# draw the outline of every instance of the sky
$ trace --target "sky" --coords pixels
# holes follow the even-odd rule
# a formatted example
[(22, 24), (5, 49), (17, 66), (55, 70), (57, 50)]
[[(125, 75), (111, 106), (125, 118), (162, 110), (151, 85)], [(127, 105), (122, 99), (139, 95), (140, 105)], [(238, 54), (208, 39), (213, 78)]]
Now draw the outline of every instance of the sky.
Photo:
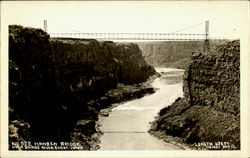
[(48, 24), (48, 33), (55, 33), (62, 32), (67, 33), (74, 32), (115, 33), (168, 33), (198, 24), (197, 26), (179, 33), (205, 33), (205, 21), (209, 19), (209, 31), (211, 37), (238, 38), (243, 34), (244, 34), (243, 29), (246, 20), (247, 6), (247, 1), (153, 1), (72, 1), (20, 1), (4, 1), (2, 4), (2, 20), (7, 24), (17, 24), (30, 27), (43, 28), (43, 20), (47, 20)]

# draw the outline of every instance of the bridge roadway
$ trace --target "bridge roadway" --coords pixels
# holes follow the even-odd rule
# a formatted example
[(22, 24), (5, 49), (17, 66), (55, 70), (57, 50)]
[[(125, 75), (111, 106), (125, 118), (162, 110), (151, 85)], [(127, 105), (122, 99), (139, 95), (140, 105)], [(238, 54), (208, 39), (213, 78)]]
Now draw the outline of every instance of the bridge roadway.
[(52, 38), (79, 38), (88, 39), (107, 40), (160, 40), (169, 41), (171, 40), (192, 41), (190, 40), (195, 41), (193, 40), (201, 41), (205, 40), (207, 35), (205, 34), (189, 34), (177, 33), (173, 34), (169, 33), (49, 33)]

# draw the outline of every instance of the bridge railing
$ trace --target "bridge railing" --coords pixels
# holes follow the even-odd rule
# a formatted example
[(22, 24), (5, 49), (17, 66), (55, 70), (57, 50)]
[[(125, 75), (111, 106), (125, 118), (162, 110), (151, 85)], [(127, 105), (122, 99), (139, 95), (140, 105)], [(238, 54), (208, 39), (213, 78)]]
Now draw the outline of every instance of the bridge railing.
[(173, 34), (165, 33), (49, 33), (52, 38), (76, 38), (89, 39), (108, 40), (205, 40), (206, 36), (206, 34), (185, 34), (177, 33)]

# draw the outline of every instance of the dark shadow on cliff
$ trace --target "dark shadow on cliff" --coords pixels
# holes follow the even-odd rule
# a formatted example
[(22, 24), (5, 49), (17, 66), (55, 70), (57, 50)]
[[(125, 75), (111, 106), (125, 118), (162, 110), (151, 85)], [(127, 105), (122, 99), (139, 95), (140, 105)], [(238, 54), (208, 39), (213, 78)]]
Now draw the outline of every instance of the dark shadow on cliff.
[[(111, 42), (99, 42), (95, 40), (67, 39), (51, 39), (48, 34), (40, 29), (29, 28), (16, 25), (11, 25), (9, 28), (9, 123), (9, 142), (34, 141), (50, 142), (71, 141), (71, 133), (78, 121), (86, 119), (80, 123), (86, 135), (78, 137), (83, 140), (92, 139), (84, 136), (90, 136), (96, 131), (94, 129), (90, 130), (97, 119), (100, 109), (110, 106), (112, 101), (101, 98), (108, 91), (116, 88), (118, 83), (128, 84), (138, 84), (144, 82), (151, 76), (155, 74), (154, 68), (146, 63), (143, 58), (140, 50), (137, 45), (133, 44), (124, 45)], [(91, 145), (83, 141), (83, 145), (84, 149), (90, 149)]]

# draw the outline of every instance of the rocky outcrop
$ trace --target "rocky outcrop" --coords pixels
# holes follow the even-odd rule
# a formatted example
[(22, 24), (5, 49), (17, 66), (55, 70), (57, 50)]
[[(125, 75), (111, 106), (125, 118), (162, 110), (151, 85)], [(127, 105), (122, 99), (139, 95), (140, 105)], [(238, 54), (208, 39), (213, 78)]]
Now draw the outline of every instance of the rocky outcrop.
[(30, 125), (27, 123), (21, 120), (13, 120), (15, 121), (10, 121), (9, 126), (9, 143), (10, 141), (9, 149), (14, 149), (14, 150), (16, 149), (21, 150), (20, 145), (19, 145), (15, 143), (19, 142), (17, 143), (22, 142), (29, 140), (30, 140)]
[(227, 44), (222, 45), (214, 52), (210, 52), (209, 54), (195, 53), (192, 57), (192, 64), (188, 67), (184, 77), (184, 86), (183, 90), (186, 98), (190, 100), (191, 104), (198, 105), (210, 106), (220, 111), (236, 115), (240, 115), (240, 48), (239, 41), (234, 41)]
[[(84, 134), (86, 140), (91, 139), (90, 135), (96, 132), (93, 128), (94, 123), (97, 119), (100, 109), (108, 107), (113, 102), (105, 97), (105, 93), (112, 89), (116, 89), (119, 82), (125, 85), (140, 84), (156, 73), (154, 69), (143, 60), (142, 53), (136, 44), (118, 44), (111, 42), (99, 42), (95, 40), (67, 39), (50, 39), (49, 35), (40, 29), (28, 28), (15, 25), (9, 27), (9, 114), (10, 122), (17, 120), (21, 120), (30, 125), (29, 131), (30, 135), (26, 139), (33, 142), (36, 141), (41, 142), (50, 141), (64, 141), (69, 142), (73, 140), (71, 134), (73, 129), (82, 130), (86, 131)], [(90, 145), (84, 140), (82, 143), (84, 149), (90, 149)], [(87, 120), (79, 123), (78, 120)], [(138, 96), (144, 94), (141, 92)]]
[(191, 64), (186, 70), (184, 76), (184, 85), (183, 83), (184, 98), (178, 98), (172, 105), (160, 110), (159, 115), (153, 123), (150, 132), (156, 135), (159, 131), (172, 136), (181, 138), (184, 143), (189, 143), (193, 148), (214, 149), (240, 149), (240, 68), (240, 45), (239, 41), (232, 41), (218, 47), (215, 51), (204, 53), (197, 53), (193, 54)]
[[(138, 42), (138, 44), (140, 48), (141, 49), (146, 62), (156, 67), (168, 67), (175, 68), (184, 69), (190, 64), (191, 60), (192, 53), (197, 51), (201, 51), (203, 48), (203, 43), (205, 42), (199, 41), (164, 41), (162, 42)], [(215, 47), (222, 43), (226, 43), (226, 40), (214, 40), (210, 41), (210, 50), (214, 50)]]

